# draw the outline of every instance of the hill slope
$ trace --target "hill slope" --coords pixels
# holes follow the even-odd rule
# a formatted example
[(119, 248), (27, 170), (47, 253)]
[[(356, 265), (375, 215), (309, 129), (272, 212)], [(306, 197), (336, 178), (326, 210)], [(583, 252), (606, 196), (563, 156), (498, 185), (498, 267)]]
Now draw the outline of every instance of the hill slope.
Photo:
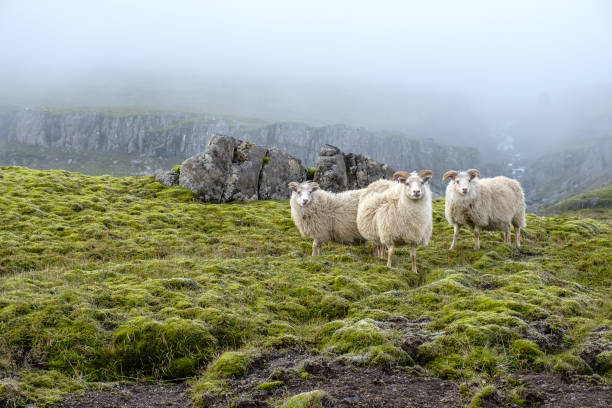
[(534, 161), (531, 165), (527, 167), (524, 176), (520, 179), (525, 191), (528, 209), (534, 211), (544, 206), (553, 205), (577, 194), (601, 187), (609, 183), (612, 179), (612, 137), (607, 136), (591, 140), (584, 140), (581, 145), (545, 155)]
[[(332, 379), (371, 378), (363, 384), (429, 384), (438, 378), (453, 404), (486, 405), (486, 400), (509, 404), (533, 400), (531, 374), (589, 378), (592, 384), (610, 383), (612, 376), (612, 300), (609, 295), (612, 278), (611, 225), (588, 219), (528, 217), (523, 246), (519, 251), (503, 244), (501, 234), (484, 234), (481, 251), (473, 251), (471, 235), (463, 231), (457, 251), (448, 251), (452, 232), (443, 218), (443, 200), (434, 203), (434, 233), (430, 247), (418, 249), (419, 277), (410, 273), (408, 250), (398, 250), (395, 269), (385, 269), (383, 261), (370, 257), (371, 247), (325, 246), (322, 257), (310, 258), (310, 241), (301, 238), (292, 223), (287, 200), (210, 205), (194, 201), (190, 192), (177, 187), (164, 188), (149, 177), (94, 177), (62, 171), (40, 171), (2, 166), (0, 175), (0, 298), (0, 406), (45, 405), (86, 387), (103, 388), (103, 381), (189, 378), (196, 406), (228, 406), (247, 396), (262, 404), (278, 404), (293, 394), (318, 388), (330, 394), (310, 393), (292, 401), (353, 398), (354, 406), (368, 406), (359, 384), (332, 387)], [(610, 396), (608, 388), (597, 388), (588, 395)], [(439, 390), (423, 386), (424, 396), (433, 398)]]
[(612, 220), (612, 183), (601, 188), (571, 197), (555, 205), (544, 208), (541, 212), (545, 215), (565, 213), (568, 215), (577, 215), (599, 219)]

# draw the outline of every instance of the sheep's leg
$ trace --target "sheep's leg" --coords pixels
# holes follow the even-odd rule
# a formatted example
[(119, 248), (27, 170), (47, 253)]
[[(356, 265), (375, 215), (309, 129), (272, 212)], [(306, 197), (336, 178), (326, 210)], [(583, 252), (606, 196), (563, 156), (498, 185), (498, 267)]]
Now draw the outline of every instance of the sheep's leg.
[(381, 244), (379, 247), (379, 252), (378, 257), (381, 259), (385, 259), (385, 246)]
[(395, 247), (394, 244), (393, 244), (388, 247), (388, 252), (387, 267), (390, 268), (392, 267), (392, 258), (394, 254)]
[(510, 244), (511, 240), (511, 232), (509, 224), (504, 232), (504, 243), (509, 244)]
[(416, 249), (417, 249), (416, 245), (412, 245), (411, 248), (410, 252), (412, 268), (412, 273), (413, 271), (416, 275), (418, 272), (417, 273), (416, 258)]
[(321, 244), (319, 240), (315, 239), (313, 240), (312, 249), (312, 256), (315, 256), (320, 255), (321, 251)]
[(451, 251), (455, 247), (456, 243), (460, 228), (460, 226), (456, 224), (454, 224), (453, 240), (451, 245), (450, 247)]
[(374, 244), (373, 247), (373, 256), (379, 258), (383, 257), (384, 251), (384, 246), (381, 244)]
[(474, 241), (475, 239), (474, 249), (479, 250), (480, 248), (480, 228), (477, 226), (475, 226), (474, 229)]
[(516, 225), (514, 229), (515, 231), (515, 239), (516, 247), (520, 247), (520, 237), (521, 227), (516, 227)]

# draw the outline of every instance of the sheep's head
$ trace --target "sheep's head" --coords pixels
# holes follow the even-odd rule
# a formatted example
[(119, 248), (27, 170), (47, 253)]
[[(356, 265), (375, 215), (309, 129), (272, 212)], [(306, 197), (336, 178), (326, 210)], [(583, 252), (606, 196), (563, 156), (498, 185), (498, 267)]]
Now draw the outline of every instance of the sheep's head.
[(460, 172), (454, 171), (449, 171), (445, 173), (442, 179), (443, 182), (448, 178), (454, 186), (456, 192), (462, 195), (467, 195), (470, 191), (472, 186), (472, 182), (476, 179), (480, 177), (479, 171), (475, 169), (469, 169), (469, 170)]
[(293, 182), (289, 182), (288, 187), (293, 191), (292, 195), (296, 197), (297, 203), (301, 206), (306, 206), (310, 204), (313, 200), (313, 192), (319, 189), (318, 183), (314, 182), (305, 182), (301, 183)]
[(425, 195), (425, 189), (424, 187), (433, 176), (433, 172), (430, 170), (421, 170), (423, 171), (410, 173), (403, 171), (399, 171), (393, 174), (393, 180), (398, 182), (407, 186), (408, 191), (408, 195), (411, 199), (416, 200), (422, 199)]

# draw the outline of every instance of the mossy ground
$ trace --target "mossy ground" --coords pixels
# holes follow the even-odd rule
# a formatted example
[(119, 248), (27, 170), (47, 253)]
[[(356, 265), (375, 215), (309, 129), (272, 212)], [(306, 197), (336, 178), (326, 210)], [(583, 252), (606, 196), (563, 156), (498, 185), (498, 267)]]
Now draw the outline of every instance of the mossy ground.
[(540, 212), (545, 215), (556, 215), (561, 214), (582, 217), (588, 217), (603, 220), (612, 221), (612, 183), (602, 187), (569, 198), (557, 204), (544, 208)]
[[(226, 374), (217, 367), (237, 366), (231, 377), (246, 371), (255, 353), (269, 347), (304, 347), (332, 358), (342, 356), (368, 365), (421, 365), (428, 374), (466, 383), (466, 392), (477, 396), (485, 382), (533, 371), (592, 376), (603, 382), (611, 382), (612, 306), (612, 256), (610, 224), (589, 219), (528, 217), (521, 250), (504, 245), (501, 233), (484, 233), (481, 250), (474, 252), (471, 232), (463, 231), (456, 251), (448, 250), (452, 232), (443, 217), (443, 200), (434, 202), (434, 234), (429, 247), (417, 250), (418, 277), (410, 272), (409, 252), (405, 247), (396, 252), (395, 268), (387, 269), (381, 260), (371, 257), (371, 247), (324, 246), (322, 257), (310, 258), (311, 242), (300, 237), (292, 222), (287, 200), (213, 205), (196, 202), (190, 192), (178, 187), (165, 188), (150, 177), (95, 177), (63, 171), (42, 171), (3, 166), (0, 170), (0, 278), (0, 402), (21, 406), (32, 402), (41, 406), (58, 400), (63, 395), (100, 382), (146, 378), (162, 380), (194, 377), (195, 401), (207, 393), (228, 393)], [(411, 351), (401, 347), (404, 333), (388, 323), (398, 316), (423, 322), (424, 342)]]

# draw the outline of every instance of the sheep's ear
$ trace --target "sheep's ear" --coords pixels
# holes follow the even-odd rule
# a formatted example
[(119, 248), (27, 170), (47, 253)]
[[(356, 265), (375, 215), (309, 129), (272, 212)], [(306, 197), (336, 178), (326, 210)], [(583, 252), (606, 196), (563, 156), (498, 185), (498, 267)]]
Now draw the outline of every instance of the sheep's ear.
[(310, 182), (311, 191), (315, 191), (319, 189), (320, 187), (318, 183), (314, 182), (312, 182), (311, 184)]
[(298, 183), (294, 182), (290, 182), (289, 184), (288, 182), (288, 187), (293, 191), (297, 192), (298, 188)]
[(423, 170), (418, 173), (419, 177), (421, 177), (423, 181), (423, 183), (427, 183), (434, 175), (434, 173), (430, 170)]
[(458, 173), (456, 172), (458, 171), (448, 171), (443, 175), (442, 180), (443, 183), (447, 178), (450, 178), (452, 180), (454, 180)]
[(481, 177), (479, 171), (476, 169), (471, 169), (467, 170), (467, 172), (470, 176), (470, 180), (474, 179), (476, 177)]

